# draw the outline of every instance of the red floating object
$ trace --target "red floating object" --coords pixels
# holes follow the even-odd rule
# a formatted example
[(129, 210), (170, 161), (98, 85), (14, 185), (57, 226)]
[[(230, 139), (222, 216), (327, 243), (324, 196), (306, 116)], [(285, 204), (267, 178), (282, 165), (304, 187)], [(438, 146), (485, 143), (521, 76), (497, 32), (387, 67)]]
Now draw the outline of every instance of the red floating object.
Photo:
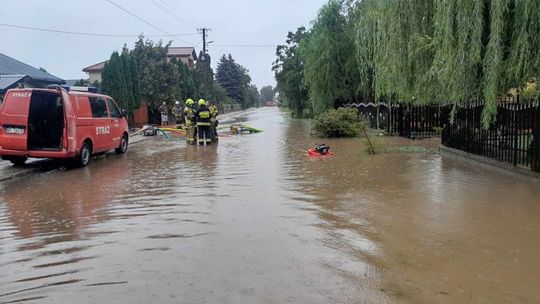
[(335, 153), (331, 152), (330, 151), (325, 154), (323, 154), (319, 153), (316, 149), (312, 148), (307, 151), (309, 156), (324, 157), (331, 156), (335, 156)]

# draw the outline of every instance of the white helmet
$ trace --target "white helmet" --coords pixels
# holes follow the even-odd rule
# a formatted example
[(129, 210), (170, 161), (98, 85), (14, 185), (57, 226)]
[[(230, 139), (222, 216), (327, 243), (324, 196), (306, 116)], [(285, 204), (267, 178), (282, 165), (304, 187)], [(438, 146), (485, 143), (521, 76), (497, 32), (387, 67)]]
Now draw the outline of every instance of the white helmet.
[(178, 101), (176, 101), (175, 104), (178, 105), (181, 103)]

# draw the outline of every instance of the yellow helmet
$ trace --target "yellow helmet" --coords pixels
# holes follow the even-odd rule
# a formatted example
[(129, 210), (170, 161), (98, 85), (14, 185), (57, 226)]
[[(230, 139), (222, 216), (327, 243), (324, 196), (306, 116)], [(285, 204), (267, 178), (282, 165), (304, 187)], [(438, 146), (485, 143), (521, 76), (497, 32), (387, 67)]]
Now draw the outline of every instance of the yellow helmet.
[(198, 102), (198, 105), (201, 106), (205, 106), (206, 104), (205, 100), (204, 99), (200, 99)]
[(194, 103), (195, 102), (191, 99), (187, 99), (186, 101), (186, 105), (193, 105)]

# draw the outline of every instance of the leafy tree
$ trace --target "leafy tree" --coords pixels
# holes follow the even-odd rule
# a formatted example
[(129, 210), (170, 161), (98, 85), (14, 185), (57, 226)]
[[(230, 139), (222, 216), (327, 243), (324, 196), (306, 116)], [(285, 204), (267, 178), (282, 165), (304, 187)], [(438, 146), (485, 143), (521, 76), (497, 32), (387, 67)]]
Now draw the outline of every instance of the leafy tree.
[(300, 52), (304, 65), (304, 79), (310, 91), (310, 95), (316, 114), (326, 109), (340, 106), (349, 101), (354, 101), (358, 90), (359, 77), (355, 51), (350, 45), (354, 45), (354, 27), (349, 26), (348, 14), (345, 13), (349, 10), (346, 2), (342, 0), (331, 0), (321, 9), (312, 29), (310, 37), (300, 46)]
[(127, 74), (125, 70), (124, 64), (118, 52), (113, 52), (109, 60), (105, 65), (102, 72), (102, 80), (103, 82), (102, 89), (104, 93), (110, 95), (119, 105), (119, 106), (128, 110), (132, 110), (131, 106), (132, 104), (130, 92), (129, 92), (126, 79)]
[(278, 58), (273, 66), (281, 99), (291, 108), (294, 114), (301, 115), (309, 107), (307, 89), (314, 109), (319, 112), (327, 108), (338, 107), (341, 103), (360, 99), (420, 103), (437, 101), (457, 103), (464, 100), (483, 99), (486, 103), (483, 115), (484, 126), (488, 126), (495, 116), (498, 100), (512, 88), (525, 93), (528, 84), (540, 79), (540, 2), (536, 0), (497, 0), (473, 1), (451, 0), (420, 0), (416, 1), (392, 0), (330, 0), (321, 9), (310, 31), (300, 28), (295, 34), (289, 33), (286, 45), (277, 47)]
[(216, 81), (214, 81), (213, 88), (213, 92), (214, 98), (213, 96), (213, 101), (219, 104), (230, 104), (234, 103), (234, 102), (231, 97), (228, 96), (227, 93), (223, 87)]
[(168, 49), (171, 42), (164, 45), (161, 41), (156, 44), (150, 40), (140, 36), (138, 41), (135, 44), (135, 49), (131, 52), (134, 58), (140, 86), (139, 90), (142, 98), (145, 99), (150, 109), (156, 111), (162, 102), (166, 102), (169, 107), (171, 107), (180, 94), (180, 86), (179, 88), (180, 78), (179, 72), (174, 64), (168, 62), (167, 57)]
[(252, 85), (249, 85), (244, 94), (245, 98), (245, 102), (244, 103), (246, 108), (254, 106), (260, 106), (260, 102), (261, 96), (258, 89), (255, 85), (251, 84)]
[(209, 99), (213, 98), (213, 92), (214, 72), (211, 66), (211, 58), (209, 54), (205, 54), (201, 51), (199, 55), (199, 59), (193, 74), (193, 78), (195, 83), (196, 89), (194, 94), (204, 99)]
[(246, 93), (250, 88), (249, 86), (251, 79), (246, 68), (235, 62), (235, 61), (230, 54), (227, 56), (223, 55), (218, 63), (216, 75), (216, 79), (232, 99), (241, 104), (244, 109), (252, 105), (252, 101), (248, 98), (246, 98)]
[(303, 71), (304, 69), (304, 63), (300, 55), (298, 48), (300, 44), (309, 36), (305, 27), (299, 27), (295, 33), (289, 32), (287, 36), (286, 44), (278, 46), (276, 52), (277, 58), (273, 65), (272, 70), (274, 71), (277, 84), (276, 90), (280, 93), (280, 100), (283, 105), (290, 108), (294, 117), (304, 117), (307, 113), (309, 108), (309, 90), (305, 83)]
[(81, 79), (77, 81), (74, 85), (75, 86), (87, 86), (87, 82), (83, 79), (81, 77)]
[(195, 98), (196, 93), (196, 89), (197, 89), (195, 85), (193, 72), (189, 68), (187, 65), (180, 60), (173, 58), (170, 62), (176, 65), (179, 73), (180, 85), (180, 90), (182, 99), (185, 100), (189, 98)]
[(260, 95), (261, 95), (261, 103), (263, 104), (269, 101), (273, 101), (275, 96), (275, 91), (273, 87), (271, 86), (266, 86), (262, 87)]

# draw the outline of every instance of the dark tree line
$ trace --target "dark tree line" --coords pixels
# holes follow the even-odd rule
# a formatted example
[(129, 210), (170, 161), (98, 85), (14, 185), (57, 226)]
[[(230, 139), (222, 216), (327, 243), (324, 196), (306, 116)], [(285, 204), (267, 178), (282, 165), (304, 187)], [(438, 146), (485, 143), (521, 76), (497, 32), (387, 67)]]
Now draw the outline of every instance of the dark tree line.
[(201, 53), (194, 69), (190, 69), (186, 64), (175, 58), (170, 60), (167, 56), (170, 43), (154, 42), (141, 36), (135, 44), (134, 50), (129, 50), (125, 45), (121, 53), (113, 52), (109, 60), (103, 68), (101, 88), (104, 93), (113, 97), (122, 108), (127, 110), (130, 115), (141, 105), (141, 101), (145, 101), (151, 110), (156, 111), (163, 101), (171, 108), (177, 100), (183, 101), (189, 98), (197, 99), (202, 98), (219, 103), (239, 103), (244, 108), (259, 105), (260, 99), (258, 89), (251, 82), (251, 78), (247, 69), (236, 62), (231, 55), (222, 57), (215, 73), (212, 68), (210, 55)]

